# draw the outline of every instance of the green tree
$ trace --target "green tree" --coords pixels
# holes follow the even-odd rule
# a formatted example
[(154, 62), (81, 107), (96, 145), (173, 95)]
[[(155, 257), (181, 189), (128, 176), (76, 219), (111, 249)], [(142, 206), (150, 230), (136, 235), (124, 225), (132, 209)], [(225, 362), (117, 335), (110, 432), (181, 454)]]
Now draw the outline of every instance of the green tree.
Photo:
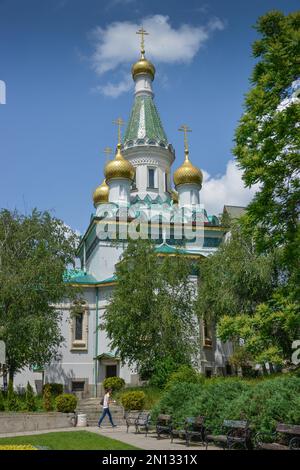
[(243, 228), (243, 222), (239, 221), (232, 225), (229, 238), (221, 244), (217, 252), (203, 260), (199, 262), (200, 278), (196, 307), (199, 316), (216, 322), (224, 315), (234, 316), (244, 314), (252, 315), (259, 304), (269, 299), (274, 289), (278, 284), (277, 262), (278, 254), (274, 252), (265, 254), (258, 253), (252, 237)]
[(18, 411), (20, 408), (20, 406), (17, 394), (15, 393), (12, 380), (9, 380), (7, 395), (7, 407), (9, 411)]
[(297, 98), (287, 106), (280, 106), (283, 100), (288, 97), (288, 91), (295, 80), (300, 78), (300, 11), (284, 16), (280, 11), (271, 11), (257, 20), (256, 28), (260, 37), (253, 45), (253, 55), (257, 60), (251, 78), (252, 86), (245, 99), (245, 111), (236, 130), (234, 153), (243, 172), (243, 178), (247, 187), (259, 183), (259, 189), (247, 210), (247, 223), (256, 240), (257, 247), (263, 252), (278, 246), (283, 247), (284, 264), (295, 287), (299, 286), (299, 249), (300, 245), (299, 218), (300, 183), (299, 176), (299, 165), (300, 135), (299, 131), (300, 113), (300, 99)]
[(34, 394), (32, 387), (28, 381), (26, 391), (26, 407), (27, 411), (36, 411), (37, 405), (36, 407), (36, 402)]
[(51, 384), (45, 384), (43, 391), (43, 406), (46, 411), (51, 411), (53, 410), (53, 406), (51, 390)]
[(63, 280), (64, 271), (69, 263), (73, 263), (77, 244), (77, 236), (61, 221), (53, 217), (47, 212), (39, 212), (35, 210), (28, 216), (21, 215), (17, 212), (2, 210), (0, 214), (0, 339), (5, 341), (6, 345), (7, 365), (11, 382), (15, 373), (27, 366), (48, 363), (55, 355), (58, 347), (63, 339), (59, 329), (60, 314), (55, 305), (65, 297), (75, 295), (71, 288)]
[(180, 255), (172, 257), (159, 257), (155, 252), (154, 245), (147, 240), (129, 241), (121, 261), (116, 267), (117, 284), (114, 290), (111, 301), (107, 308), (102, 327), (105, 328), (111, 341), (110, 346), (120, 357), (122, 361), (137, 365), (139, 371), (143, 370), (143, 375), (152, 373), (154, 365), (157, 361), (170, 357), (179, 364), (191, 362), (192, 352), (197, 350), (197, 333), (198, 329), (194, 313), (194, 305), (195, 285), (188, 279), (191, 267), (188, 260)]
[(255, 363), (259, 363), (263, 365), (267, 362), (281, 366), (291, 361), (292, 351), (292, 342), (299, 336), (300, 328), (300, 309), (299, 304), (278, 292), (273, 294), (272, 298), (268, 301), (257, 306), (253, 315), (238, 315), (234, 317), (225, 314), (220, 320), (218, 327), (218, 334), (223, 341), (238, 341), (241, 337), (244, 341), (243, 350)]

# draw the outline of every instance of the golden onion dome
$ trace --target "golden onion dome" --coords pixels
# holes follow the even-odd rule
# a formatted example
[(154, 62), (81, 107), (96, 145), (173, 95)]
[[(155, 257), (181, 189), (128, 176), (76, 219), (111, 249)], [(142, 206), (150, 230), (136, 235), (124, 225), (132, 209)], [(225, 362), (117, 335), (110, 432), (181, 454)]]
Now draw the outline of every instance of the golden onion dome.
[(99, 185), (95, 190), (93, 194), (93, 199), (94, 205), (95, 207), (99, 205), (100, 204), (106, 203), (108, 202), (109, 194), (109, 188), (104, 179), (102, 183), (102, 184)]
[(174, 190), (172, 190), (171, 193), (171, 198), (174, 204), (178, 204), (179, 200), (178, 192)]
[(115, 158), (111, 160), (106, 164), (104, 172), (106, 181), (113, 179), (122, 178), (133, 180), (135, 174), (135, 170), (132, 164), (127, 160), (123, 156), (121, 152), (121, 146), (120, 142), (117, 146), (117, 152)]
[(155, 75), (155, 68), (153, 64), (145, 58), (143, 54), (142, 53), (141, 59), (134, 64), (133, 63), (132, 70), (132, 75), (133, 79), (135, 79), (137, 75), (144, 74), (149, 74), (153, 82)]
[(189, 152), (187, 148), (185, 151), (185, 160), (183, 164), (175, 171), (174, 176), (174, 182), (175, 186), (183, 184), (196, 184), (202, 187), (203, 176), (201, 170), (193, 165), (192, 164), (189, 159)]

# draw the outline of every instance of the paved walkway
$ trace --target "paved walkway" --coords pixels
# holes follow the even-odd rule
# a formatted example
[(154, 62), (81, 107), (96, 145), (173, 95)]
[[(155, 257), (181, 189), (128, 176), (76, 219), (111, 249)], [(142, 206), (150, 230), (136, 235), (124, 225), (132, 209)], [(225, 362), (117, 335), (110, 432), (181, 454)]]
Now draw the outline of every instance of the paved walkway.
[[(187, 448), (183, 440), (179, 439), (174, 439), (172, 445), (169, 438), (162, 438), (158, 440), (155, 434), (149, 434), (146, 439), (144, 433), (136, 434), (132, 431), (126, 432), (126, 426), (119, 426), (115, 428), (105, 427), (100, 429), (96, 427), (86, 427), (64, 428), (45, 430), (0, 434), (0, 438), (3, 437), (7, 438), (9, 437), (34, 435), (58, 432), (75, 432), (84, 430), (114, 439), (118, 440), (144, 450), (186, 450)], [(205, 450), (204, 446), (197, 443), (191, 443), (189, 450)], [(210, 445), (208, 449), (211, 450), (218, 450), (219, 448)]]

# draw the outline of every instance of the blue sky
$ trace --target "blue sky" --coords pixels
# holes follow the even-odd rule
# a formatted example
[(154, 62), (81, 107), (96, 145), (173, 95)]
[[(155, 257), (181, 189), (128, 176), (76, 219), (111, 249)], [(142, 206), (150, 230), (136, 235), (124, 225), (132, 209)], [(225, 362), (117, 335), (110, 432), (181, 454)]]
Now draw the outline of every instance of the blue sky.
[(249, 77), (254, 64), (251, 54), (251, 44), (256, 37), (256, 32), (252, 27), (257, 17), (272, 9), (279, 9), (286, 13), (296, 10), (300, 6), (296, 0), (222, 0), (198, 1), (82, 0), (0, 0), (0, 79), (5, 81), (7, 89), (7, 103), (0, 106), (0, 207), (17, 208), (22, 212), (29, 211), (34, 207), (51, 210), (68, 224), (83, 232), (87, 226), (93, 209), (91, 197), (93, 189), (102, 181), (104, 160), (103, 148), (116, 145), (116, 130), (111, 122), (118, 116), (128, 119), (133, 99), (130, 77), (130, 65), (138, 56), (139, 47), (137, 35), (131, 33), (137, 25), (144, 24), (153, 34), (146, 38), (146, 51), (156, 66), (157, 74), (154, 84), (156, 102), (168, 137), (176, 149), (175, 169), (183, 159), (182, 135), (177, 130), (182, 123), (188, 123), (194, 132), (190, 135), (191, 158), (205, 173), (207, 183), (203, 190), (210, 210), (219, 211), (222, 203), (244, 203), (251, 193), (242, 192), (239, 173), (232, 162), (231, 148), (235, 128), (242, 112), (243, 96), (249, 87)]

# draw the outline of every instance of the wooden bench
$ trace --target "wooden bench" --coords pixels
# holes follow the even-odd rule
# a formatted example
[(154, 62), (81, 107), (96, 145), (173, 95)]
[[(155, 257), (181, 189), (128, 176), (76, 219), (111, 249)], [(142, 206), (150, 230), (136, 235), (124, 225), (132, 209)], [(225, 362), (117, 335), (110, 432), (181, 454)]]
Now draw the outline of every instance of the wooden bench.
[(300, 450), (300, 425), (294, 425), (279, 423), (276, 428), (275, 432), (271, 434), (263, 433), (257, 433), (254, 439), (255, 441), (255, 448), (263, 450)]
[(171, 439), (172, 443), (175, 436), (184, 437), (186, 441), (186, 445), (189, 446), (191, 441), (191, 439), (195, 438), (199, 440), (204, 443), (204, 416), (199, 416), (195, 417), (187, 417), (183, 423), (178, 423), (178, 426), (175, 428), (173, 427), (170, 435)]
[(157, 419), (156, 424), (157, 439), (160, 439), (161, 435), (161, 434), (165, 434), (171, 437), (172, 427), (172, 417), (169, 415), (164, 414), (160, 414)]
[[(251, 449), (251, 432), (247, 421), (229, 420), (224, 420), (223, 424), (224, 434), (216, 435), (212, 434), (206, 429), (204, 439), (206, 446), (206, 450), (210, 441), (217, 444), (221, 444), (224, 449), (232, 449), (235, 447), (242, 447), (246, 449)], [(225, 434), (225, 430), (227, 431)]]

